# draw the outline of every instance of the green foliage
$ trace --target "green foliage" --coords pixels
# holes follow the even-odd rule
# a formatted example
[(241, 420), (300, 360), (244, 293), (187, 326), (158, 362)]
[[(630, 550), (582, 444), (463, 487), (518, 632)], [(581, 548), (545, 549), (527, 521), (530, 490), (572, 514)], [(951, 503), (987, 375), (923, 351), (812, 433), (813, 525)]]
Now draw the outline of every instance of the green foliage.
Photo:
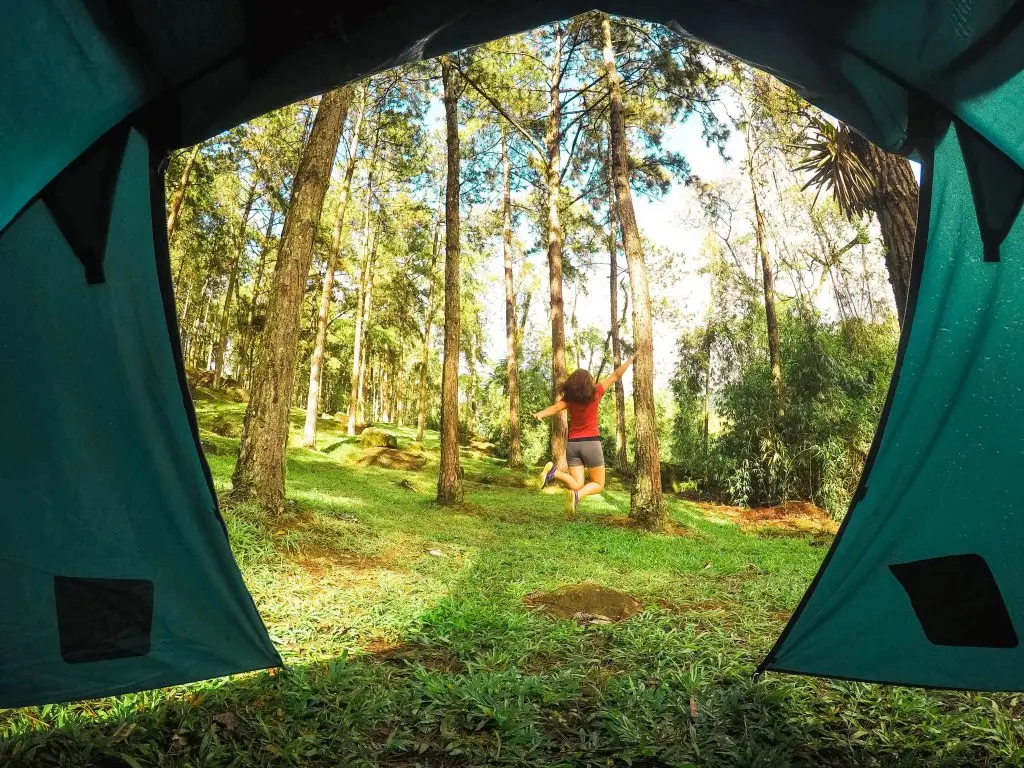
[[(415, 473), (350, 465), (358, 447), (337, 430), (327, 430), (331, 453), (289, 450), (289, 494), (300, 510), (275, 517), (238, 505), (224, 510), (233, 548), (287, 668), (101, 700), (0, 712), (0, 764), (14, 768), (129, 766), (232, 766), (236, 768), (441, 765), (546, 767), (671, 766), (1011, 766), (1024, 764), (1019, 696), (946, 693), (773, 675), (754, 683), (750, 676), (819, 565), (824, 550), (808, 537), (762, 537), (706, 517), (693, 505), (670, 501), (671, 516), (692, 531), (688, 537), (645, 535), (601, 523), (599, 516), (628, 510), (628, 491), (615, 481), (571, 524), (562, 518), (561, 498), (476, 478), (517, 479), (496, 461), (465, 458), (467, 504), (453, 511), (431, 501), (437, 458), (437, 434), (427, 433), (428, 466)], [(645, 611), (620, 624), (594, 625), (545, 618), (522, 604), (526, 595), (588, 580), (630, 594), (642, 603)], [(206, 399), (199, 420), (241, 418), (242, 406)], [(228, 452), (210, 458), (216, 484), (225, 488), (233, 465)], [(295, 436), (301, 433), (302, 413), (294, 412)]]
[[(734, 376), (713, 394), (713, 404), (706, 399), (709, 339), (707, 331), (685, 336), (680, 343), (680, 363), (672, 384), (677, 411), (673, 426), (673, 456), (699, 481), (701, 490), (738, 504), (765, 505), (793, 499), (810, 500), (837, 516), (844, 513), (855, 488), (886, 395), (895, 356), (897, 331), (893, 323), (871, 324), (855, 319), (828, 324), (815, 314), (790, 312), (780, 318), (783, 379), (785, 386), (783, 414), (776, 410), (768, 363), (762, 355), (753, 357), (739, 365)], [(713, 416), (722, 421), (719, 432), (705, 436), (704, 423)]]

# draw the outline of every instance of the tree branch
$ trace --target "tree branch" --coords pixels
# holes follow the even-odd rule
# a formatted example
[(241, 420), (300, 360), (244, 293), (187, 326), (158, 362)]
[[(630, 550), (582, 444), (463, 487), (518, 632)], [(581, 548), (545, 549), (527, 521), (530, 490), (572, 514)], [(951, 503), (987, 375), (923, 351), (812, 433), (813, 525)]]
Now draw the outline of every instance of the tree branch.
[(467, 83), (483, 98), (514, 128), (528, 141), (536, 148), (542, 158), (545, 156), (546, 151), (543, 145), (533, 136), (517, 121), (493, 98), (488, 94), (471, 78), (463, 71), (457, 62), (453, 58), (452, 66)]

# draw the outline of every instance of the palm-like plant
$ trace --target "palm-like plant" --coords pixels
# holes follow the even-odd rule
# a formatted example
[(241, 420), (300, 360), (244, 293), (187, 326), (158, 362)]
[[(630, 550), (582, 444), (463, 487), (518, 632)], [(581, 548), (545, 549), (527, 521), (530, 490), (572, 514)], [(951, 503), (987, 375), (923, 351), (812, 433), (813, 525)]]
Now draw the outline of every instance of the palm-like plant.
[(803, 161), (796, 166), (796, 170), (810, 173), (810, 178), (802, 189), (815, 188), (818, 194), (824, 189), (831, 192), (841, 212), (850, 219), (874, 209), (874, 195), (876, 183), (870, 172), (858, 156), (854, 148), (855, 136), (845, 124), (834, 124), (820, 115), (812, 115), (798, 147), (805, 152)]
[(819, 196), (823, 189), (831, 192), (841, 212), (850, 219), (871, 212), (877, 216), (885, 249), (885, 259), (899, 319), (902, 324), (910, 288), (911, 265), (914, 248), (919, 190), (916, 179), (906, 158), (888, 153), (877, 147), (842, 123), (834, 124), (819, 113), (807, 117), (807, 126), (797, 147), (804, 152), (803, 161), (795, 168), (811, 175), (803, 189), (815, 187)]

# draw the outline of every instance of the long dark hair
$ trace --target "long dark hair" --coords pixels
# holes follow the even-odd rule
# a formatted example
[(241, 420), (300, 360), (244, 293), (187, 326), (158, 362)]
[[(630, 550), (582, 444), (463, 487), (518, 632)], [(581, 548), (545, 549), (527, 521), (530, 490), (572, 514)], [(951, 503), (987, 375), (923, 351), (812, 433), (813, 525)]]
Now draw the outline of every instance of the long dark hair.
[(593, 377), (588, 370), (580, 368), (572, 373), (560, 387), (563, 399), (569, 402), (583, 404), (590, 404), (596, 396), (596, 384)]

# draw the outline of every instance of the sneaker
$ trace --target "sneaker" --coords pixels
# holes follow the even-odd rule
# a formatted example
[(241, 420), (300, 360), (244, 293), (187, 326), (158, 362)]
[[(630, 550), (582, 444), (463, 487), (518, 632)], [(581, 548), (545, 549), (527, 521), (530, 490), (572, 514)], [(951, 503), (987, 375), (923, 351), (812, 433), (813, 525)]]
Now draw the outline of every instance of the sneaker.
[(565, 511), (566, 517), (574, 517), (579, 501), (578, 491), (567, 489), (566, 494)]
[(555, 469), (552, 462), (547, 462), (540, 473), (538, 484), (538, 490), (542, 490), (554, 481), (555, 477)]

